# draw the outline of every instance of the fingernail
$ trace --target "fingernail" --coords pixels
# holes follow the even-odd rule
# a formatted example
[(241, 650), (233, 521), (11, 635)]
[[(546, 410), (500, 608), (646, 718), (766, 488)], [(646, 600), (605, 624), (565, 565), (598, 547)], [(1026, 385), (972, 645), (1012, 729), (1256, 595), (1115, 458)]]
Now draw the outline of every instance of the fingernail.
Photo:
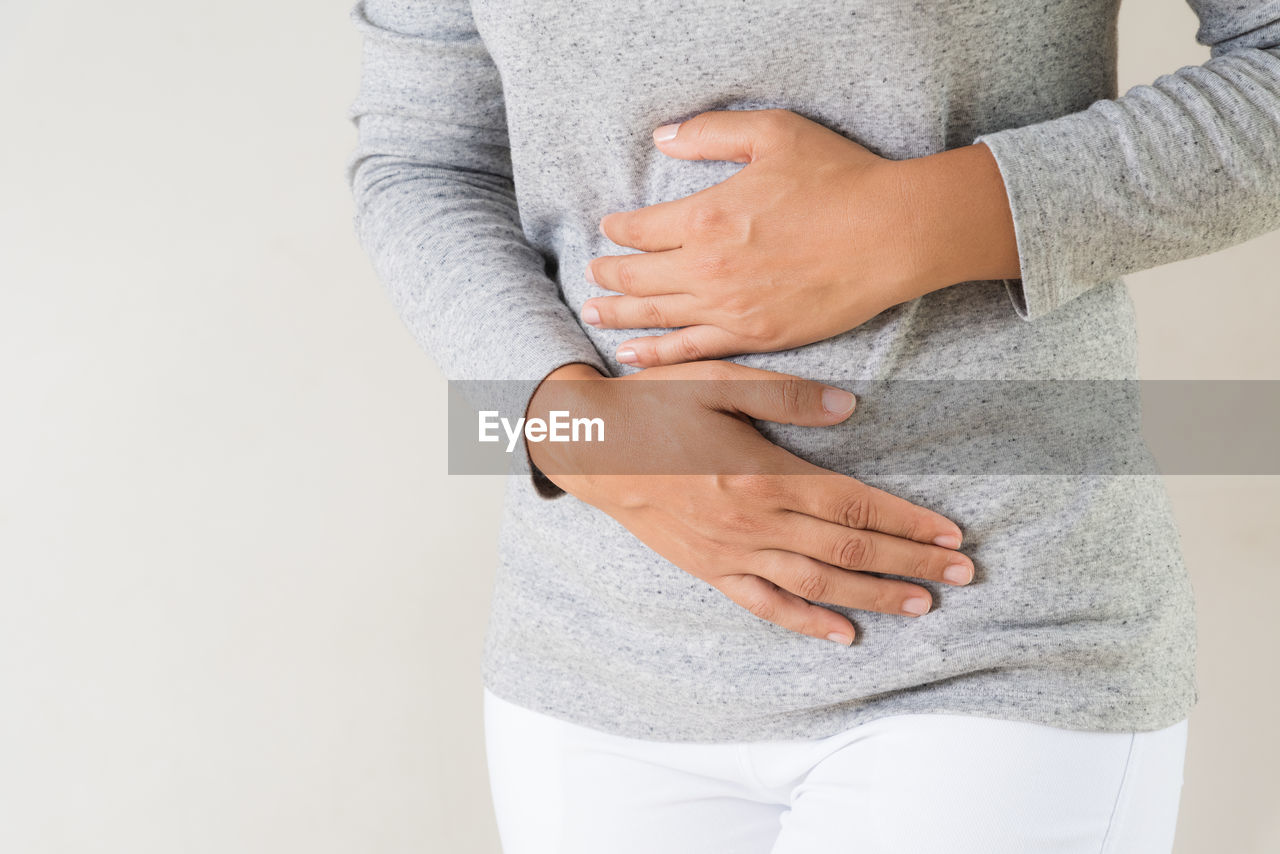
[(656, 142), (664, 142), (675, 138), (677, 134), (680, 123), (673, 123), (660, 126), (653, 133), (653, 137)]
[(974, 570), (970, 567), (962, 564), (954, 564), (943, 570), (942, 577), (949, 582), (959, 584), (965, 584), (972, 580)]
[(849, 412), (854, 408), (855, 398), (853, 394), (844, 390), (828, 387), (822, 391), (822, 404), (827, 413), (841, 415)]
[(827, 635), (826, 639), (845, 646), (851, 645), (853, 638), (845, 633), (834, 632)]
[(600, 323), (600, 316), (598, 310), (592, 305), (588, 304), (583, 307), (581, 313), (581, 317), (584, 322), (593, 326), (598, 326)]
[(606, 233), (603, 225), (603, 221), (601, 221), (598, 226), (598, 230), (602, 236), (609, 237)]
[(954, 549), (958, 549), (961, 544), (961, 537), (958, 535), (952, 535), (948, 534), (937, 537), (933, 540), (934, 544), (945, 548)]
[(598, 284), (594, 276), (590, 264), (585, 269), (584, 274), (586, 281), (592, 284)]
[(630, 348), (621, 348), (616, 353), (616, 358), (621, 362), (625, 364), (633, 364), (637, 362), (638, 358), (636, 352)]
[(930, 604), (927, 599), (913, 597), (905, 600), (902, 607), (905, 612), (918, 616), (925, 613), (929, 610)]

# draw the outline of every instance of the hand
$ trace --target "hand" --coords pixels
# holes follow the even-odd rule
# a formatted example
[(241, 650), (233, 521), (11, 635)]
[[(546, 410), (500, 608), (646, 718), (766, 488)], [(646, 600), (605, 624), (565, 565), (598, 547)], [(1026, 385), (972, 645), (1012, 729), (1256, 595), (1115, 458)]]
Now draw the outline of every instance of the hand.
[(586, 279), (622, 295), (588, 299), (581, 312), (584, 322), (604, 328), (685, 327), (676, 332), (628, 340), (618, 347), (617, 359), (640, 367), (791, 348), (837, 335), (859, 325), (888, 308), (958, 282), (1019, 276), (1017, 248), (1003, 180), (986, 145), (976, 145), (911, 160), (891, 161), (825, 127), (787, 110), (735, 111), (706, 112), (675, 126), (671, 137), (655, 131), (655, 142), (663, 153), (676, 158), (727, 160), (748, 164), (726, 180), (686, 197), (604, 217), (600, 228), (612, 242), (644, 252), (594, 258), (586, 268)]
[[(552, 410), (568, 410), (572, 417), (600, 417), (618, 442), (528, 443), (531, 460), (560, 488), (613, 517), (658, 554), (711, 585), (760, 618), (807, 635), (851, 644), (855, 629), (846, 617), (809, 600), (913, 617), (930, 609), (931, 592), (917, 584), (866, 574), (872, 572), (962, 584), (972, 579), (973, 563), (958, 551), (962, 536), (957, 526), (941, 515), (883, 491), (806, 462), (762, 437), (750, 419), (823, 427), (845, 420), (855, 407), (852, 394), (815, 382), (720, 361), (648, 369), (622, 378), (603, 378), (590, 366), (577, 364), (561, 367), (540, 384), (530, 403), (528, 416), (547, 419)], [(616, 474), (647, 469), (652, 473)]]

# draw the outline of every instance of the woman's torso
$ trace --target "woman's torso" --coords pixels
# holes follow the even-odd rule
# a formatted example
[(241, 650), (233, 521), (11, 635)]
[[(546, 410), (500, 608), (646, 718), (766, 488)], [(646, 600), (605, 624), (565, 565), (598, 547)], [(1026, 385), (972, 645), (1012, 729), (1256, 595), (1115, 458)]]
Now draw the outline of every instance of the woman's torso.
[[(850, 611), (862, 639), (849, 649), (796, 635), (759, 620), (646, 548), (612, 519), (569, 496), (550, 501), (537, 496), (526, 478), (512, 478), (506, 501), (499, 573), (486, 648), (486, 680), (500, 695), (570, 719), (629, 735), (681, 741), (820, 736), (875, 715), (940, 708), (1101, 729), (1154, 728), (1180, 719), (1194, 694), (1192, 602), (1163, 485), (1154, 477), (1095, 475), (863, 475), (855, 448), (807, 458), (939, 511), (961, 525), (979, 576), (969, 588), (934, 590), (936, 609), (920, 619)], [(685, 196), (726, 179), (742, 164), (669, 159), (652, 146), (651, 129), (711, 109), (789, 108), (895, 160), (968, 144), (979, 134), (1074, 112), (1115, 94), (1115, 2), (830, 2), (571, 3), (475, 0), (475, 23), (502, 75), (516, 191), (525, 235), (544, 256), (570, 307), (602, 293), (582, 277), (590, 257), (626, 253), (596, 230), (603, 215)], [(1017, 317), (1004, 282), (968, 282), (892, 308), (854, 330), (802, 349), (736, 357), (739, 363), (824, 380), (1122, 380), (1136, 375), (1134, 312), (1123, 283), (1109, 280), (1033, 323)], [(924, 444), (957, 428), (999, 430), (1000, 417), (975, 405), (946, 423), (913, 425), (909, 441)], [(634, 370), (612, 360), (615, 347), (638, 331), (582, 327), (616, 375)], [(766, 435), (785, 447), (800, 448), (803, 428), (765, 424)]]

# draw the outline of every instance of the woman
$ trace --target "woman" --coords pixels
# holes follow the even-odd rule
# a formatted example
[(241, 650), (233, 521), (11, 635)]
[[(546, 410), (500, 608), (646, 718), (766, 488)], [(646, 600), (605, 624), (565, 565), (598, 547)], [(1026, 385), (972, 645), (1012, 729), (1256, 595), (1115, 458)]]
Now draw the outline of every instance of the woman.
[[(352, 109), (360, 140), (349, 167), (358, 232), (404, 320), (451, 380), (522, 380), (519, 415), (568, 410), (602, 417), (623, 446), (528, 444), (539, 473), (509, 480), (483, 674), (491, 787), (506, 852), (802, 852), (842, 846), (866, 852), (1167, 852), (1172, 845), (1188, 713), (1194, 702), (1195, 608), (1160, 479), (1095, 473), (862, 471), (849, 385), (864, 380), (1127, 380), (1136, 376), (1135, 320), (1121, 274), (1220, 249), (1280, 225), (1280, 6), (1248, 0), (1194, 1), (1213, 59), (1116, 97), (1114, 0), (1061, 3), (737, 2), (594, 4), (500, 0), (363, 0), (352, 12), (366, 39), (362, 89)], [(882, 418), (874, 436), (889, 450), (1001, 432), (1002, 412), (975, 403), (909, 426)]]

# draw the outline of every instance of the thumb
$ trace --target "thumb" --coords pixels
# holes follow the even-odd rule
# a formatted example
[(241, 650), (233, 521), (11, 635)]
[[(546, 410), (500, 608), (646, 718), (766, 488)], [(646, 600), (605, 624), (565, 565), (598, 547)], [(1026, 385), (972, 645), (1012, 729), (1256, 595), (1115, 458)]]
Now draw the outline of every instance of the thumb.
[(772, 109), (768, 110), (726, 110), (705, 112), (679, 123), (663, 125), (653, 132), (654, 140), (660, 151), (672, 157), (689, 160), (713, 160), (743, 162), (754, 161), (767, 152), (781, 134), (781, 126), (791, 112), (783, 110)]
[(856, 404), (856, 397), (848, 391), (796, 376), (726, 363), (730, 368), (717, 383), (720, 403), (723, 409), (741, 413), (755, 419), (805, 426), (829, 426), (846, 420), (852, 413)]

